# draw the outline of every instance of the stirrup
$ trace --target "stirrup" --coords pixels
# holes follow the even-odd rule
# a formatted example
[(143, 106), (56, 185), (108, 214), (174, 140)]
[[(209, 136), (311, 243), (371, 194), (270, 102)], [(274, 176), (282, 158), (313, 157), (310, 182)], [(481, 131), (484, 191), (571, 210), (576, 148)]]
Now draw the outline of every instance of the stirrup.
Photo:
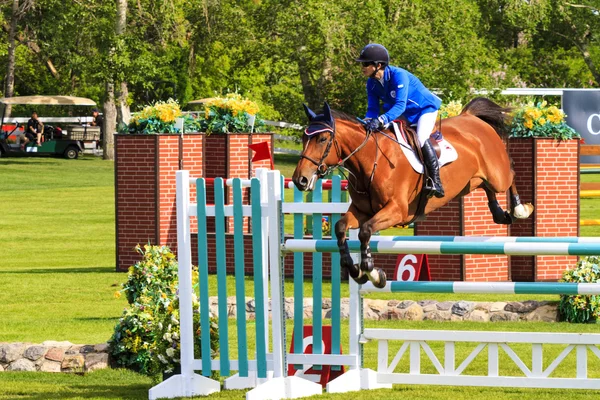
[[(444, 195), (438, 188), (438, 185), (436, 185), (434, 179), (428, 176), (425, 184), (424, 189), (427, 193), (427, 198), (431, 198), (433, 197), (440, 198), (444, 197), (445, 193)], [(439, 193), (439, 196), (435, 195)]]

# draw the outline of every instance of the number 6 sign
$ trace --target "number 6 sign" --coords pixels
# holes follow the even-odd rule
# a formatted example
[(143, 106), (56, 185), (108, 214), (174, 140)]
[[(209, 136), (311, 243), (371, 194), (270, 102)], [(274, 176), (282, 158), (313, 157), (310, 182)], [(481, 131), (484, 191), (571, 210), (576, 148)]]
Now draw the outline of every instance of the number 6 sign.
[(431, 277), (430, 272), (427, 255), (419, 254), (421, 255), (407, 254), (399, 254), (396, 263), (396, 268), (394, 276), (396, 281), (431, 281)]

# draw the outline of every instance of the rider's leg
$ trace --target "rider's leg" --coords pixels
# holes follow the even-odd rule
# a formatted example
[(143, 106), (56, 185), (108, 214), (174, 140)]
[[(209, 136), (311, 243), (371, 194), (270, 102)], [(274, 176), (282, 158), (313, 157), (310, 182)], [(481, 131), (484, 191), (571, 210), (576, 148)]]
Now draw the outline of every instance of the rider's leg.
[(444, 193), (439, 174), (439, 166), (436, 154), (430, 140), (430, 136), (437, 120), (437, 110), (435, 111), (421, 115), (417, 124), (417, 133), (422, 150), (425, 165), (428, 171), (430, 177), (430, 181), (426, 182), (425, 189), (429, 191), (434, 196), (439, 198), (444, 197)]

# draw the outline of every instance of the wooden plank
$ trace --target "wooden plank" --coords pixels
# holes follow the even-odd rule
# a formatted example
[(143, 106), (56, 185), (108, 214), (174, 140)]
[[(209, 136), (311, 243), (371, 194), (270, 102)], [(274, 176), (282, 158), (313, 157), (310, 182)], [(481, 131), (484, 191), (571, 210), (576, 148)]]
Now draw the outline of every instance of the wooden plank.
[(600, 183), (594, 182), (582, 182), (580, 185), (580, 189), (581, 191), (600, 190)]
[(583, 156), (599, 156), (600, 154), (600, 145), (581, 145), (580, 148), (580, 155)]

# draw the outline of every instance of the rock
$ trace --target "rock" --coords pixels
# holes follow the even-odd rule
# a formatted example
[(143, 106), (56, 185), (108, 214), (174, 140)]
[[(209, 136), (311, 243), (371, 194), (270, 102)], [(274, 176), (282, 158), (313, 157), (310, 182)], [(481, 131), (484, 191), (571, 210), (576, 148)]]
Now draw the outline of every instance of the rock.
[(556, 306), (552, 305), (545, 305), (540, 307), (525, 316), (525, 321), (535, 321), (556, 322), (558, 319), (558, 311)]
[(468, 320), (476, 322), (488, 322), (490, 318), (488, 313), (483, 310), (473, 310), (468, 316)]
[(102, 352), (107, 352), (109, 347), (108, 343), (102, 343), (100, 344), (96, 344), (94, 347), (94, 351), (99, 353)]
[(490, 312), (497, 312), (504, 311), (505, 308), (507, 304), (506, 302), (495, 302), (491, 305)]
[(389, 300), (387, 305), (388, 305), (389, 309), (390, 308), (396, 307), (399, 303), (399, 301), (397, 300)]
[(422, 309), (418, 304), (414, 304), (407, 308), (404, 314), (404, 319), (414, 321), (419, 321), (423, 320), (423, 314), (424, 314)]
[(93, 345), (84, 345), (79, 349), (79, 353), (84, 354), (92, 353), (95, 352), (95, 346)]
[(74, 345), (69, 348), (69, 349), (65, 351), (65, 355), (75, 355), (80, 353), (80, 349), (83, 347), (80, 345)]
[(72, 343), (68, 341), (46, 341), (42, 343), (43, 346), (50, 347), (68, 347), (66, 348), (73, 346), (73, 343)]
[(286, 303), (288, 302), (284, 303), (284, 309), (283, 311), (284, 319), (293, 319), (294, 315), (294, 305), (291, 303)]
[(435, 310), (431, 312), (429, 312), (424, 314), (423, 319), (423, 320), (442, 321), (449, 321), (451, 318), (452, 313), (448, 310)]
[(520, 313), (529, 313), (533, 311), (538, 308), (539, 305), (540, 304), (536, 301), (529, 300), (522, 303), (518, 302), (511, 302), (506, 305), (505, 310), (508, 311)]
[(473, 310), (473, 302), (459, 301), (452, 306), (452, 313), (455, 314), (459, 316), (463, 316)]
[(25, 344), (21, 343), (15, 343), (11, 344), (6, 344), (0, 345), (0, 362), (6, 363), (10, 363), (21, 358), (25, 349)]
[(246, 303), (246, 311), (254, 313), (256, 309), (256, 304), (255, 299), (252, 299)]
[(518, 315), (517, 314), (504, 311), (502, 311), (498, 312), (492, 313), (489, 320), (492, 322), (511, 321), (518, 321), (519, 319)]
[(44, 372), (56, 372), (60, 373), (61, 371), (61, 364), (62, 363), (53, 361), (45, 360), (40, 366), (40, 367), (39, 371)]
[(108, 354), (104, 353), (94, 353), (86, 355), (85, 360), (85, 371), (88, 372), (107, 368), (109, 359)]
[(330, 298), (324, 298), (322, 301), (322, 309), (331, 309), (332, 307), (332, 302)]
[(49, 350), (44, 346), (39, 345), (35, 345), (27, 348), (24, 353), (24, 356), (29, 359), (33, 361), (35, 361), (39, 359), (45, 355), (47, 350)]
[(474, 307), (474, 310), (481, 310), (487, 312), (485, 313), (489, 313), (491, 308), (492, 304), (491, 302), (479, 302), (481, 303), (476, 303)]
[(462, 321), (464, 320), (464, 316), (459, 315), (452, 313), (450, 317), (450, 321)]
[(36, 368), (34, 363), (30, 360), (23, 358), (21, 358), (13, 362), (8, 366), (7, 371), (25, 371), (29, 372), (36, 371)]
[(438, 303), (434, 300), (422, 300), (417, 303), (417, 304), (421, 306), (422, 308), (429, 305)]
[(435, 303), (431, 304), (430, 304), (422, 306), (423, 312), (425, 313), (435, 311), (437, 311), (437, 304)]
[(411, 305), (415, 303), (414, 301), (410, 300), (405, 300), (401, 302), (397, 305), (397, 308), (402, 309), (406, 309), (411, 306)]
[(0, 364), (0, 372), (3, 372), (4, 370), (4, 368), (2, 364)]
[(65, 356), (61, 364), (61, 368), (66, 370), (73, 371), (75, 370), (80, 372), (83, 368), (85, 363), (85, 359), (83, 355), (78, 354), (74, 355), (65, 355)]
[(440, 302), (436, 304), (437, 309), (442, 311), (446, 311), (450, 310), (454, 303), (450, 301), (446, 301), (444, 302)]
[(53, 361), (62, 362), (65, 354), (65, 349), (60, 347), (53, 347), (48, 350), (48, 351), (45, 356), (46, 359), (49, 360)]

